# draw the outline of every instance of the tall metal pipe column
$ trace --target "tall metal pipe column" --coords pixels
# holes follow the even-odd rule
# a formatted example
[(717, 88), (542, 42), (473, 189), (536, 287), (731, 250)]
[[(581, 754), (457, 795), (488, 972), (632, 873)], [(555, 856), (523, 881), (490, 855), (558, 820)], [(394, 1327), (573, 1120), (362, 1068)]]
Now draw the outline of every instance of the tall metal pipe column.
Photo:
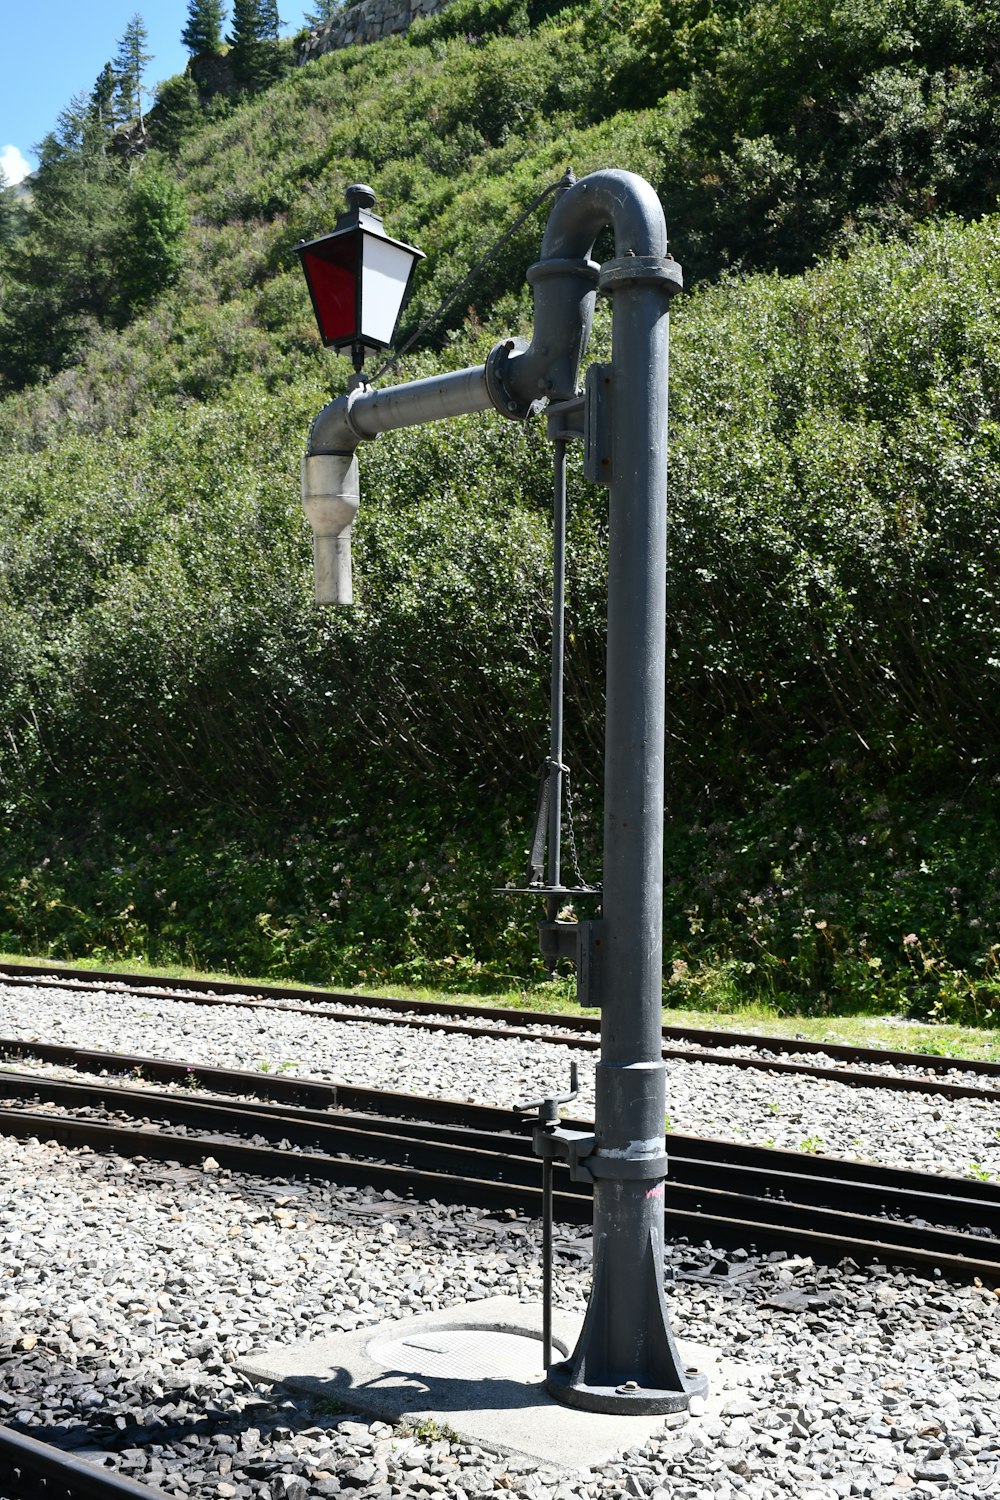
[[(356, 446), (382, 430), (494, 406), (501, 414), (524, 419), (541, 399), (573, 403), (597, 285), (613, 299), (613, 363), (588, 370), (583, 430), (590, 474), (610, 489), (603, 916), (599, 923), (578, 923), (580, 969), (588, 934), (600, 952), (588, 993), (600, 995), (603, 1049), (597, 1071), (595, 1132), (591, 1138), (556, 1127), (535, 1132), (545, 1156), (566, 1156), (575, 1177), (594, 1183), (594, 1279), (583, 1330), (573, 1356), (549, 1369), (546, 1388), (559, 1400), (588, 1410), (645, 1413), (681, 1411), (707, 1385), (704, 1376), (684, 1365), (674, 1344), (664, 1297), (665, 1071), (661, 1056), (668, 305), (680, 282), (679, 268), (668, 255), (663, 211), (650, 185), (631, 173), (611, 170), (594, 173), (562, 192), (551, 213), (538, 261), (527, 273), (535, 292), (535, 334), (526, 350), (509, 341), (497, 346), (484, 366), (380, 392), (361, 387), (327, 406), (313, 424), (303, 471), (303, 496), (317, 533), (317, 598), (349, 603), (348, 532), (357, 502)], [(597, 234), (609, 224), (615, 231), (615, 257), (599, 268), (589, 259)]]
[(590, 401), (604, 388), (610, 408), (603, 420), (587, 415), (606, 435), (605, 465), (610, 467), (603, 911), (601, 942), (602, 1050), (597, 1070), (594, 1150), (578, 1163), (594, 1182), (594, 1279), (584, 1328), (572, 1358), (548, 1372), (549, 1392), (569, 1404), (599, 1411), (670, 1412), (685, 1409), (692, 1394), (706, 1389), (705, 1377), (683, 1365), (673, 1340), (664, 1298), (665, 1073), (661, 1042), (666, 568), (667, 416), (669, 299), (679, 286), (678, 268), (666, 256), (665, 228), (658, 202), (641, 244), (622, 232), (622, 215), (615, 216), (617, 258), (602, 265), (598, 289), (614, 298), (612, 362), (604, 380), (587, 383)]

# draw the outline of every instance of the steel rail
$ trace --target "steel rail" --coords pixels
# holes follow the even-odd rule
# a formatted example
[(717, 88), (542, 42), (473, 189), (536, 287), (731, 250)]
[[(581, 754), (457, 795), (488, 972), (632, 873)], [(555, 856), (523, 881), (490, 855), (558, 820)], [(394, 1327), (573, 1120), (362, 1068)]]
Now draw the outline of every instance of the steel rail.
[[(272, 1142), (335, 1154), (346, 1150), (407, 1162), (418, 1152), (421, 1165), (451, 1171), (456, 1151), (473, 1151), (478, 1161), (488, 1158), (497, 1181), (535, 1184), (538, 1160), (525, 1133), (525, 1117), (511, 1110), (486, 1129), (469, 1116), (468, 1106), (456, 1106), (453, 1121), (401, 1118), (401, 1107), (417, 1105), (420, 1114), (426, 1101), (395, 1093), (378, 1097), (375, 1112), (363, 1113), (340, 1106), (335, 1113), (247, 1099), (221, 1101), (102, 1082), (51, 1079), (37, 1074), (0, 1072), (0, 1096), (39, 1099), (68, 1108), (97, 1107), (144, 1119), (153, 1115), (171, 1125), (268, 1137)], [(730, 1141), (667, 1132), (673, 1182), (685, 1186), (719, 1187), (720, 1182), (779, 1200), (791, 1194), (794, 1202), (846, 1206), (882, 1217), (915, 1214), (954, 1226), (969, 1222), (1000, 1237), (1000, 1186), (987, 1181), (929, 1174)], [(572, 1128), (587, 1129), (587, 1122), (577, 1121)]]
[[(46, 1092), (56, 1100), (61, 1089), (75, 1090), (75, 1097), (109, 1105), (123, 1099), (154, 1100), (185, 1111), (192, 1095), (161, 1094), (149, 1089), (129, 1090), (124, 1080), (131, 1076), (241, 1097), (227, 1102), (240, 1113), (260, 1111), (265, 1103), (280, 1105), (281, 1118), (330, 1123), (332, 1109), (359, 1129), (376, 1130), (388, 1119), (399, 1132), (418, 1137), (439, 1127), (476, 1135), (483, 1144), (502, 1135), (507, 1151), (535, 1158), (524, 1132), (525, 1116), (509, 1108), (285, 1076), (201, 1066), (144, 1057), (0, 1040), (0, 1059), (34, 1057), (51, 1062), (96, 1071), (104, 1076), (96, 1081), (57, 1080), (29, 1071), (17, 1074), (0, 1070), (0, 1090), (26, 1094)], [(771, 1173), (783, 1158), (795, 1162), (799, 1176), (823, 1175), (831, 1158), (723, 1139), (668, 1132), (671, 1157), (698, 1155), (698, 1147), (710, 1145), (713, 1160), (733, 1165), (752, 1165)], [(899, 1191), (918, 1178), (932, 1185), (935, 1198), (957, 1197), (990, 1206), (1000, 1203), (1000, 1186), (991, 1182), (945, 1174), (918, 1174), (873, 1162), (850, 1161), (852, 1183)], [(570, 1128), (587, 1130), (592, 1121), (566, 1121)]]
[[(208, 1156), (228, 1170), (285, 1179), (298, 1178), (391, 1189), (402, 1198), (425, 1198), (492, 1209), (513, 1208), (537, 1217), (541, 1209), (541, 1186), (500, 1182), (495, 1177), (463, 1176), (404, 1165), (328, 1156), (322, 1153), (243, 1145), (219, 1138), (171, 1135), (134, 1125), (123, 1126), (19, 1110), (0, 1113), (0, 1133), (52, 1140), (68, 1145), (201, 1167)], [(838, 1254), (912, 1266), (959, 1280), (973, 1279), (1000, 1285), (1000, 1258), (990, 1257), (991, 1242), (974, 1235), (909, 1226), (829, 1209), (778, 1202), (720, 1188), (691, 1188), (671, 1183), (666, 1213), (671, 1233), (751, 1248), (776, 1246), (797, 1250), (835, 1245)], [(555, 1216), (566, 1222), (587, 1223), (591, 1217), (589, 1195), (562, 1187), (553, 1192)], [(472, 1152), (464, 1165), (479, 1171), (493, 1163)]]
[(5, 1491), (15, 1500), (27, 1500), (34, 1495), (43, 1496), (48, 1500), (117, 1500), (169, 1500), (165, 1491), (127, 1478), (114, 1471), (103, 1470), (93, 1464), (6, 1426), (0, 1426), (0, 1484), (10, 1486), (13, 1482), (18, 1488)]
[[(3, 1073), (0, 1082), (8, 1092), (37, 1096), (41, 1082), (51, 1100), (99, 1102), (104, 1109), (128, 1107), (142, 1119), (156, 1115), (176, 1125), (224, 1132), (198, 1136), (171, 1134), (154, 1128), (17, 1109), (0, 1114), (0, 1126), (9, 1133), (201, 1166), (209, 1155), (230, 1170), (386, 1187), (399, 1193), (539, 1213), (541, 1195), (536, 1164), (518, 1115), (506, 1113), (507, 1134), (470, 1125), (415, 1123), (391, 1117), (402, 1096), (386, 1096), (379, 1119), (241, 1102), (239, 1106), (106, 1084), (88, 1085)], [(987, 1183), (915, 1175), (880, 1167), (671, 1135), (672, 1174), (667, 1184), (670, 1232), (740, 1244), (825, 1247), (863, 1258), (889, 1259), (965, 1279), (1000, 1280), (1000, 1189)], [(589, 1190), (572, 1182), (559, 1162), (555, 1200), (559, 1217), (583, 1223), (589, 1215)], [(231, 1139), (240, 1132), (284, 1143), (284, 1148)], [(920, 1214), (919, 1223), (887, 1219), (886, 1214)]]
[[(104, 971), (81, 971), (52, 967), (37, 971), (29, 966), (2, 964), (0, 980), (26, 987), (92, 989), (114, 984), (141, 998), (169, 999), (184, 1003), (228, 1005), (249, 1001), (264, 1008), (308, 1014), (312, 1017), (460, 1034), (522, 1039), (598, 1052), (600, 1022), (592, 1017), (534, 1013), (532, 1024), (525, 1024), (525, 1011), (477, 1006), (440, 1006), (436, 1002), (399, 1000), (388, 997), (362, 997), (344, 992), (283, 988), (219, 981), (183, 981), (184, 991), (171, 988), (178, 981)], [(664, 1042), (687, 1041), (688, 1047), (663, 1046), (663, 1059), (813, 1076), (855, 1087), (877, 1087), (957, 1098), (1000, 1099), (1000, 1089), (932, 1075), (949, 1074), (1000, 1079), (1000, 1061), (945, 1058), (936, 1055), (855, 1047), (719, 1030), (663, 1026)], [(790, 1060), (811, 1054), (851, 1062), (918, 1069), (924, 1076), (890, 1074)], [(480, 1026), (445, 1018), (471, 1015), (504, 1023)], [(753, 1048), (766, 1055), (746, 1057), (733, 1051), (738, 1047)], [(351, 1014), (370, 1006), (390, 1012), (385, 1015)]]

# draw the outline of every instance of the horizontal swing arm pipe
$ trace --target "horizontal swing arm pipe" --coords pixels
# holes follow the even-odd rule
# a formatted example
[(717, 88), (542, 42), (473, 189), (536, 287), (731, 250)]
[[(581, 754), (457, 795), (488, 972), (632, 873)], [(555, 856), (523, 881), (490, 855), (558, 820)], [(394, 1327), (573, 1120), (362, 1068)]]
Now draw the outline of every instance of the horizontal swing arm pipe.
[(364, 386), (336, 399), (320, 412), (312, 426), (307, 450), (309, 454), (353, 452), (360, 441), (374, 438), (385, 431), (492, 409), (493, 403), (487, 389), (485, 364), (382, 389)]
[(530, 347), (517, 351), (511, 342), (494, 350), (490, 363), (382, 389), (362, 385), (324, 407), (312, 425), (306, 454), (352, 454), (360, 442), (390, 430), (496, 408), (505, 416), (525, 417), (539, 398), (566, 399), (575, 393), (578, 367), (589, 336), (598, 270), (589, 258), (595, 239), (605, 225), (614, 227), (616, 257), (665, 256), (667, 241), (662, 208), (651, 186), (633, 173), (612, 169), (589, 174), (559, 196), (548, 219), (538, 263), (528, 272), (535, 289), (535, 328)]

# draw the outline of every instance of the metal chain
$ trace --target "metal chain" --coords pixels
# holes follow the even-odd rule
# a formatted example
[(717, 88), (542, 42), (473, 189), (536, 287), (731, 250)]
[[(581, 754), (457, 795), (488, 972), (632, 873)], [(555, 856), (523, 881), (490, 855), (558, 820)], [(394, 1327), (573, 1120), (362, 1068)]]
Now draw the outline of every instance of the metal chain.
[(569, 854), (575, 879), (579, 888), (589, 888), (589, 883), (582, 874), (580, 867), (576, 842), (573, 814), (572, 784), (569, 769), (562, 766), (565, 795), (565, 823), (566, 847)]

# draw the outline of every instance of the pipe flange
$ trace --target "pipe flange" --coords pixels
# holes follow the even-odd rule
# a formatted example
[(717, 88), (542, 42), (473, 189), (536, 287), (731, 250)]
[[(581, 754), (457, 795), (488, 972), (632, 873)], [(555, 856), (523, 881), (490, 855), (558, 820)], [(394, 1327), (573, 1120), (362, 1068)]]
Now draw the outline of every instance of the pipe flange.
[(520, 356), (529, 347), (526, 339), (512, 338), (499, 342), (491, 351), (485, 363), (485, 379), (487, 392), (493, 405), (500, 414), (513, 420), (526, 420), (540, 413), (546, 405), (545, 398), (526, 401), (515, 393), (508, 379), (508, 368), (511, 358)]
[(627, 255), (604, 263), (600, 268), (598, 287), (601, 292), (608, 293), (625, 284), (654, 285), (660, 286), (668, 296), (673, 296), (683, 288), (682, 267), (671, 257)]
[(531, 264), (526, 271), (526, 279), (532, 287), (538, 282), (552, 276), (578, 276), (587, 283), (588, 287), (596, 287), (601, 267), (595, 262), (589, 259), (547, 258)]

